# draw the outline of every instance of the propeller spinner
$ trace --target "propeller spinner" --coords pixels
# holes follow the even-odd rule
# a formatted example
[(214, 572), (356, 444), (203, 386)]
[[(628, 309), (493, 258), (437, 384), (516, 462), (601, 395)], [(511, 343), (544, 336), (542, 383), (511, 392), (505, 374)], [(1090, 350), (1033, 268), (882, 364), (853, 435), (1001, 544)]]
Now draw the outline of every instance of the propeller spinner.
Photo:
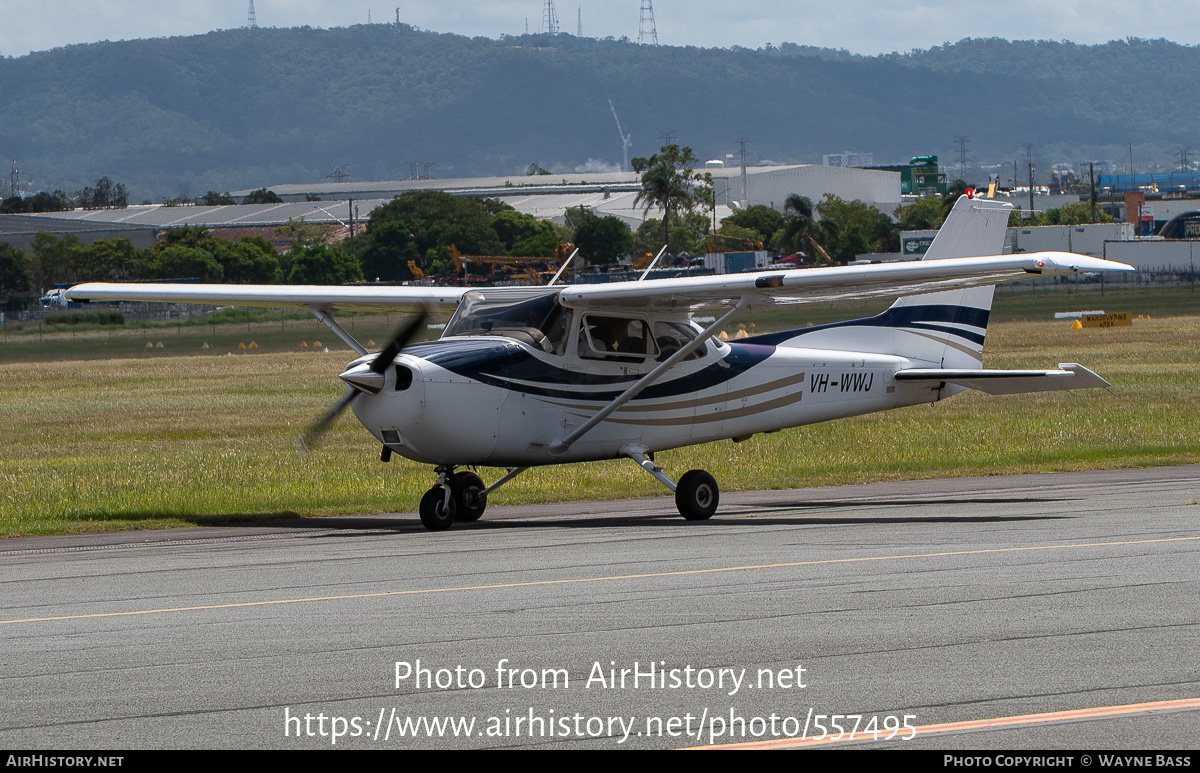
[(384, 374), (395, 358), (417, 334), (426, 320), (427, 314), (423, 313), (398, 329), (396, 333), (386, 346), (368, 363), (358, 365), (339, 375), (346, 384), (346, 394), (320, 419), (304, 433), (296, 438), (297, 450), (303, 457), (324, 434), (332, 423), (351, 403), (355, 397), (362, 393), (374, 395), (382, 390), (385, 379)]

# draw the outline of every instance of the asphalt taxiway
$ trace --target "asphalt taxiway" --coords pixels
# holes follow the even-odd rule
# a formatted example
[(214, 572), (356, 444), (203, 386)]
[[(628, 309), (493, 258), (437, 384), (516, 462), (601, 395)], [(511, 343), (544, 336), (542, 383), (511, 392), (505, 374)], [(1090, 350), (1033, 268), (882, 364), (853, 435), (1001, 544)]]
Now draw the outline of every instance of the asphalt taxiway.
[(299, 520), (253, 525), (0, 541), (0, 745), (10, 748), (378, 748), (787, 746), (838, 740), (927, 748), (1193, 749), (1200, 730), (1200, 466), (886, 483), (830, 488), (724, 494), (719, 514), (709, 522), (684, 523), (669, 498), (490, 508), (482, 521), (428, 534), (413, 514)]

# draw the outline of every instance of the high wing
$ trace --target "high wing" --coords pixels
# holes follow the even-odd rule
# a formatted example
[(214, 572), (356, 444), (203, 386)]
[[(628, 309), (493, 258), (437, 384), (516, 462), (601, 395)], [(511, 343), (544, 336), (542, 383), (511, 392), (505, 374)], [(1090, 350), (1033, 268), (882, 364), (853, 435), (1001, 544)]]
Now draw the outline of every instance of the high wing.
[(595, 309), (696, 307), (745, 301), (749, 304), (823, 302), (921, 294), (1017, 281), (1039, 275), (1052, 275), (1109, 270), (1133, 271), (1128, 265), (1087, 256), (1061, 252), (1040, 252), (1017, 255), (887, 263), (858, 266), (820, 268), (594, 285), (577, 285), (566, 288), (559, 297), (564, 306)]
[(393, 312), (403, 311), (420, 312), (433, 308), (454, 309), (469, 288), (415, 286), (411, 287), (317, 286), (143, 283), (87, 283), (70, 288), (66, 293), (67, 299), (75, 302), (108, 301), (157, 302), (209, 304), (273, 308), (318, 309), (326, 312), (343, 310)]
[[(1073, 253), (1043, 252), (1018, 255), (905, 262), (616, 283), (565, 286), (558, 297), (565, 307), (596, 309), (695, 308), (708, 305), (823, 302), (920, 294), (1003, 283), (1039, 275), (1053, 275), (1106, 270), (1133, 271), (1132, 266)], [(91, 283), (74, 286), (65, 293), (70, 301), (134, 301), (213, 304), (314, 310), (419, 311), (432, 308), (453, 309), (470, 288), (173, 284), (163, 283)], [(503, 292), (503, 287), (484, 291)]]

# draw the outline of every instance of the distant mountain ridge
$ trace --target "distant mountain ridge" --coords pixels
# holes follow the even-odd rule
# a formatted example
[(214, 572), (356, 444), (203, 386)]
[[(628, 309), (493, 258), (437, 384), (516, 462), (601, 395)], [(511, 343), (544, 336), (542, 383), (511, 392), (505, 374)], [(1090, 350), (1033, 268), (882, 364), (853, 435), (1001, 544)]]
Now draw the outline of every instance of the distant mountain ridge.
[(76, 190), (106, 175), (127, 185), (134, 201), (321, 179), (345, 163), (353, 180), (405, 179), (413, 162), (432, 162), (435, 177), (520, 173), (533, 161), (554, 172), (616, 170), (622, 149), (606, 94), (633, 138), (631, 156), (655, 153), (667, 132), (702, 158), (724, 157), (741, 137), (749, 138), (752, 161), (819, 163), (822, 152), (870, 150), (881, 163), (936, 152), (948, 166), (957, 163), (955, 136), (969, 135), (972, 160), (1024, 159), (1022, 143), (1033, 143), (1035, 164), (1108, 158), (1124, 165), (1132, 142), (1136, 165), (1171, 164), (1179, 150), (1193, 145), (1200, 107), (1184, 87), (1200, 76), (1200, 47), (1134, 39), (1093, 46), (1047, 41), (966, 40), (922, 51), (873, 57), (789, 44), (759, 50), (637, 46), (628, 42), (533, 35), (494, 40), (420, 31), (404, 25), (378, 24), (336, 29), (237, 29), (197, 36), (77, 45), (0, 61), (0, 154), (19, 163), (25, 190)]

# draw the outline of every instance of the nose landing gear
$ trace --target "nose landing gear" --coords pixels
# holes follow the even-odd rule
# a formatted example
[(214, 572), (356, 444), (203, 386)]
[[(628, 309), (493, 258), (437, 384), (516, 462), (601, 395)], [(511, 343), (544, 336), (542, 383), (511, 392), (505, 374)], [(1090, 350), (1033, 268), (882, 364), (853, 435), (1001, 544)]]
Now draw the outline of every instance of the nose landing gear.
[(435, 469), (439, 476), (438, 482), (422, 497), (419, 508), (422, 524), (430, 531), (441, 531), (449, 528), (455, 522), (474, 522), (481, 518), (486, 508), (488, 495), (529, 467), (520, 467), (511, 470), (488, 488), (476, 473), (466, 471), (455, 473), (453, 466), (443, 466)]
[(454, 522), (456, 516), (457, 506), (453, 496), (453, 488), (439, 484), (434, 486), (422, 497), (419, 507), (420, 518), (425, 528), (431, 531), (440, 531), (448, 529)]
[(428, 530), (437, 531), (448, 529), (455, 521), (472, 522), (481, 518), (486, 508), (487, 498), (484, 483), (480, 477), (470, 472), (454, 473), (453, 468), (441, 467), (436, 470), (439, 474), (439, 481), (421, 499), (419, 510), (422, 523)]
[(468, 522), (478, 521), (482, 516), (487, 504), (487, 497), (484, 483), (478, 475), (470, 472), (463, 472), (455, 474), (452, 486), (452, 493), (457, 507), (456, 520)]

